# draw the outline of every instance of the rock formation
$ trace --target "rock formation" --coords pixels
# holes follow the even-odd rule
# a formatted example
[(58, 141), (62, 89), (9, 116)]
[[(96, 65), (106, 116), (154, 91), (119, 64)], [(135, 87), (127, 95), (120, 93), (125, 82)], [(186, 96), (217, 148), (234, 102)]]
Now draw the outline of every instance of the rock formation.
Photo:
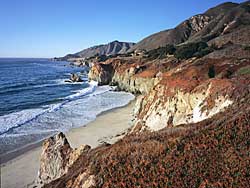
[[(210, 59), (205, 57), (197, 60), (188, 60), (176, 65), (172, 65), (171, 71), (163, 72), (159, 72), (164, 69), (168, 70), (171, 63), (176, 61), (170, 58), (158, 68), (147, 62), (144, 64), (132, 59), (127, 60), (117, 59), (100, 64), (95, 65), (90, 72), (91, 76), (88, 79), (98, 81), (102, 84), (108, 84), (117, 85), (119, 89), (135, 93), (139, 93), (145, 95), (137, 107), (136, 113), (135, 126), (133, 130), (146, 129), (156, 131), (169, 126), (175, 126), (183, 124), (195, 123), (204, 120), (221, 111), (233, 103), (231, 96), (232, 92), (231, 88), (234, 88), (238, 85), (229, 80), (222, 78), (228, 78), (241, 67), (243, 67), (249, 64), (249, 60), (223, 59)], [(110, 66), (110, 72), (97, 68), (101, 65)], [(211, 69), (216, 70), (216, 75), (210, 75)], [(210, 79), (211, 76), (216, 78)]]
[(92, 67), (88, 74), (88, 77), (90, 81), (92, 80), (97, 81), (99, 85), (106, 85), (110, 83), (112, 79), (114, 72), (114, 70), (111, 64), (95, 63)]
[(90, 148), (91, 147), (87, 145), (83, 145), (77, 149), (72, 149), (65, 136), (62, 132), (58, 134), (45, 140), (42, 147), (42, 152), (40, 162), (39, 174), (36, 182), (37, 182), (38, 185), (41, 185), (49, 183), (54, 180), (61, 177), (66, 173), (67, 173), (69, 169), (79, 157), (81, 155), (87, 152)]
[(70, 75), (70, 79), (65, 81), (66, 82), (71, 82), (69, 83), (74, 82), (83, 82), (83, 81), (79, 75), (75, 73), (73, 73)]

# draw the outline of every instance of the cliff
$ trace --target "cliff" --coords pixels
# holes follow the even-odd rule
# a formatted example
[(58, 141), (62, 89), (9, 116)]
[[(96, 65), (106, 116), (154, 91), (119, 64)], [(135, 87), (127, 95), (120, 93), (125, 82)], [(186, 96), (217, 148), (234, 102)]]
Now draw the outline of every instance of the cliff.
[[(115, 58), (107, 61), (106, 62), (96, 63), (93, 65), (88, 75), (89, 79), (96, 81), (101, 85), (105, 84), (109, 84), (117, 86), (117, 90), (122, 90), (134, 93), (146, 93), (159, 81), (155, 76), (158, 70), (154, 69), (148, 70), (146, 71), (148, 72), (142, 71), (148, 68), (142, 62), (141, 64), (139, 59), (129, 58)], [(110, 67), (106, 70), (105, 67)]]
[[(171, 127), (184, 124), (196, 123), (213, 116), (215, 114), (222, 111), (227, 107), (234, 103), (233, 91), (238, 87), (238, 83), (233, 80), (229, 79), (232, 76), (242, 67), (249, 65), (250, 61), (246, 60), (218, 59), (210, 59), (204, 58), (196, 60), (193, 62), (183, 63), (170, 71), (163, 73), (161, 81), (146, 95), (140, 101), (136, 116), (136, 121), (134, 129), (135, 131), (146, 129), (156, 131), (166, 127)], [(214, 71), (214, 76), (209, 74)]]
[(56, 135), (45, 140), (43, 144), (41, 157), (40, 162), (40, 167), (37, 180), (36, 179), (36, 184), (37, 186), (41, 186), (45, 184), (47, 184), (61, 177), (67, 173), (68, 173), (71, 166), (78, 160), (80, 156), (85, 154), (90, 150), (90, 146), (86, 145), (82, 145), (82, 146), (76, 149), (72, 149), (68, 141), (63, 133), (60, 133)]
[[(89, 79), (97, 81), (101, 84), (107, 84), (116, 85), (119, 89), (138, 94), (146, 95), (138, 100), (135, 112), (136, 117), (134, 130), (138, 131), (146, 129), (156, 131), (166, 127), (199, 122), (212, 116), (217, 113), (222, 111), (227, 107), (232, 104), (234, 100), (232, 96), (233, 88), (237, 88), (237, 84), (229, 78), (234, 76), (239, 69), (250, 64), (249, 59), (229, 59), (225, 58), (219, 59), (213, 59), (205, 57), (198, 59), (185, 60), (178, 62), (178, 60), (172, 57), (163, 60), (143, 63), (137, 59), (112, 59), (106, 62), (95, 64), (89, 72)], [(99, 67), (109, 66), (110, 70), (106, 71)]]

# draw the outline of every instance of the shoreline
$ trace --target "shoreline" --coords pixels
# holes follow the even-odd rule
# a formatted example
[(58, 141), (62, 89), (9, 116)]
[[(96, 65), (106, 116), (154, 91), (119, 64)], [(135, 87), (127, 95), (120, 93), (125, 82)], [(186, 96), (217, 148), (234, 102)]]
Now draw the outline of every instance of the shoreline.
[[(31, 150), (35, 149), (42, 146), (42, 144), (44, 141), (45, 140), (54, 135), (54, 134), (47, 137), (37, 141), (33, 143), (31, 143), (20, 148), (6, 153), (1, 155), (0, 156), (0, 166), (5, 166), (5, 164), (12, 160), (14, 160), (20, 156), (30, 151)], [(124, 108), (130, 105), (136, 100), (136, 96), (135, 95), (135, 99), (132, 100), (127, 104), (123, 106), (119, 106), (108, 110), (106, 110), (98, 114), (94, 120), (86, 124), (79, 127), (76, 127), (72, 128), (65, 132), (65, 134), (66, 134), (72, 130), (88, 126), (90, 123), (94, 122), (97, 118), (101, 116), (112, 112), (113, 111)]]
[[(70, 129), (69, 131), (65, 132), (66, 137), (68, 140), (72, 148), (76, 148), (83, 144), (87, 144), (94, 148), (101, 144), (105, 142), (113, 143), (121, 138), (124, 134), (132, 125), (132, 112), (135, 101), (133, 98), (127, 105), (120, 107), (115, 108), (102, 112), (98, 114), (95, 120), (83, 126)], [(2, 187), (10, 188), (13, 187), (27, 187), (27, 185), (32, 184), (37, 175), (39, 167), (39, 162), (42, 149), (42, 143), (46, 138), (41, 141), (29, 145), (19, 150), (11, 152), (5, 156), (1, 157), (1, 179)], [(13, 177), (17, 181), (13, 182)]]

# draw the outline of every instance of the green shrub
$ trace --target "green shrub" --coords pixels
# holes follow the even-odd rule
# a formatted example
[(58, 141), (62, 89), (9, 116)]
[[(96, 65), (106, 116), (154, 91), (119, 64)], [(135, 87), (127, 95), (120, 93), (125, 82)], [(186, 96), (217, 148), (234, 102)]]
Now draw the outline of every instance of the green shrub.
[(248, 46), (244, 46), (243, 49), (246, 50), (250, 51), (250, 45), (246, 45)]
[(191, 43), (185, 44), (181, 46), (178, 47), (174, 54), (176, 58), (181, 59), (187, 59), (193, 57), (201, 57), (208, 54), (208, 53), (212, 52), (212, 49), (208, 47), (207, 43), (205, 42), (199, 42), (195, 43)]
[(214, 78), (215, 76), (215, 70), (213, 65), (209, 67), (208, 74), (209, 78)]
[(243, 67), (238, 70), (237, 73), (237, 74), (242, 75), (250, 75), (250, 66), (249, 65), (244, 67)]
[(160, 47), (156, 49), (154, 49), (148, 52), (147, 53), (148, 58), (153, 60), (154, 59), (161, 59), (166, 58), (168, 54), (170, 55), (174, 54), (174, 53), (176, 49), (174, 46), (175, 45), (171, 45), (169, 44), (164, 47)]
[(202, 57), (212, 52), (213, 50), (209, 47), (205, 47), (207, 48), (202, 49), (194, 54), (193, 56), (196, 57)]

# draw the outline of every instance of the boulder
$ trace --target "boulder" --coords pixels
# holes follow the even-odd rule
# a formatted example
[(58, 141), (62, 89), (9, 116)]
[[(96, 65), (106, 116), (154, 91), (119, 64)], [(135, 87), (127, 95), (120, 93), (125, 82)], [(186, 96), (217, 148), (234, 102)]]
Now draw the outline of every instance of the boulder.
[(74, 73), (72, 75), (71, 73), (70, 80), (70, 81), (75, 82), (82, 82), (83, 81), (80, 76)]

